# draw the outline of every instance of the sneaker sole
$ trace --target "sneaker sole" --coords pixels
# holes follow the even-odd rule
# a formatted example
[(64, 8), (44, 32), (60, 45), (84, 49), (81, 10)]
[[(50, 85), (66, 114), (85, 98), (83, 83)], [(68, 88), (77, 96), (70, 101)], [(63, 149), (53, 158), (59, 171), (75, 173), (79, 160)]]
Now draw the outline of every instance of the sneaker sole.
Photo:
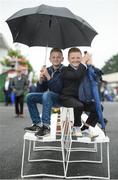
[(91, 137), (90, 137), (92, 141), (97, 137), (100, 135), (96, 135)]
[(48, 134), (40, 136), (42, 135), (34, 135), (37, 137), (41, 138), (45, 137), (50, 136), (50, 133)]
[(83, 137), (83, 135), (72, 134), (72, 136), (81, 137)]
[(38, 132), (38, 130), (36, 131), (25, 130), (25, 132), (34, 133)]

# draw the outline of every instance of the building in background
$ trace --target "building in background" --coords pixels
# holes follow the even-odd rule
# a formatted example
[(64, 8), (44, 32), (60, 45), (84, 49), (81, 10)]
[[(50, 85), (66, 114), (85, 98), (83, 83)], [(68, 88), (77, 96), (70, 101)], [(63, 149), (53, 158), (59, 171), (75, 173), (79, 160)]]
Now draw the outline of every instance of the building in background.
[(113, 96), (115, 101), (118, 101), (118, 72), (114, 72), (116, 73), (112, 73), (103, 75), (103, 81), (106, 81), (107, 83), (107, 87), (111, 95), (112, 93)]
[[(1, 62), (6, 55), (7, 55), (8, 51), (8, 49), (10, 49), (11, 48), (7, 41), (6, 40), (2, 33), (0, 33), (0, 60)], [(5, 67), (0, 64), (0, 74), (4, 72), (5, 70), (9, 70), (5, 68), (7, 67)]]

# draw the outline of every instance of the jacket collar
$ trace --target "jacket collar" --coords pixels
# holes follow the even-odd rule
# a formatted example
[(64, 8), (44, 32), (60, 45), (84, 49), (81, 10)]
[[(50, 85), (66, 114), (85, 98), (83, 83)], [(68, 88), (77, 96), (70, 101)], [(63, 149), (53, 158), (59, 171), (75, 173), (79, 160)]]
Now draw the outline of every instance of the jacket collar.
[(48, 69), (52, 72), (54, 73), (55, 72), (61, 72), (61, 71), (64, 66), (65, 65), (61, 64), (58, 69), (55, 70), (53, 67), (54, 66), (50, 66)]

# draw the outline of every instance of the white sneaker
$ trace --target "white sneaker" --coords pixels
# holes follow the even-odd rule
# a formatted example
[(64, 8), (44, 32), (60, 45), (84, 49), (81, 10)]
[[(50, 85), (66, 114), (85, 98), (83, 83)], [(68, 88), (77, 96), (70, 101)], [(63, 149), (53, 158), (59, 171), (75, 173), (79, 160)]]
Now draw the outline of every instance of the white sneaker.
[(94, 138), (98, 137), (100, 135), (98, 134), (97, 134), (94, 127), (90, 126), (89, 127), (89, 135), (91, 139)]
[(83, 135), (85, 135), (83, 134), (89, 135), (90, 131), (89, 133), (89, 129), (84, 129), (86, 130), (81, 131)]
[(74, 126), (73, 129), (73, 136), (82, 137), (82, 133), (80, 127)]

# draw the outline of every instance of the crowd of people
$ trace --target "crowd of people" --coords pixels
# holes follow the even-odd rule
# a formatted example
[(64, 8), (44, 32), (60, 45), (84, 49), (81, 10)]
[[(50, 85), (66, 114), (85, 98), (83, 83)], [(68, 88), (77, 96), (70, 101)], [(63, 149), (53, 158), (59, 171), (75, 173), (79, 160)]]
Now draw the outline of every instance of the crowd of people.
[[(26, 101), (29, 112), (31, 119), (31, 127), (24, 127), (25, 131), (32, 132), (38, 137), (41, 137), (50, 135), (50, 131), (51, 111), (53, 107), (62, 107), (60, 106), (69, 107), (73, 107), (74, 113), (73, 135), (80, 137), (83, 136), (82, 132), (87, 129), (89, 134), (94, 137), (98, 136), (98, 134), (93, 133), (92, 129), (94, 128), (97, 123), (100, 123), (96, 108), (94, 98), (90, 101), (86, 102), (81, 99), (79, 93), (79, 88), (84, 79), (87, 75), (87, 71), (89, 66), (93, 67), (92, 63), (92, 59), (91, 55), (87, 52), (83, 55), (79, 48), (74, 47), (69, 49), (68, 54), (68, 59), (69, 65), (65, 66), (62, 64), (64, 59), (62, 49), (54, 48), (51, 50), (49, 59), (52, 64), (50, 67), (43, 66), (40, 71), (39, 78), (36, 86), (30, 87), (29, 91), (26, 96)], [(17, 76), (11, 80), (8, 78), (6, 79), (4, 87), (5, 99), (5, 105), (8, 105), (8, 98), (10, 94), (12, 104), (15, 104), (15, 117), (24, 117), (24, 96), (26, 91), (28, 90), (29, 86), (28, 78), (22, 74), (21, 69), (17, 69)], [(81, 116), (83, 112), (87, 112), (88, 116), (86, 123), (82, 124), (81, 120)], [(42, 114), (39, 113), (38, 104), (42, 104)], [(101, 104), (101, 108), (103, 111), (103, 107)], [(104, 119), (105, 121), (104, 123), (108, 122)], [(105, 133), (105, 129), (104, 130)]]

